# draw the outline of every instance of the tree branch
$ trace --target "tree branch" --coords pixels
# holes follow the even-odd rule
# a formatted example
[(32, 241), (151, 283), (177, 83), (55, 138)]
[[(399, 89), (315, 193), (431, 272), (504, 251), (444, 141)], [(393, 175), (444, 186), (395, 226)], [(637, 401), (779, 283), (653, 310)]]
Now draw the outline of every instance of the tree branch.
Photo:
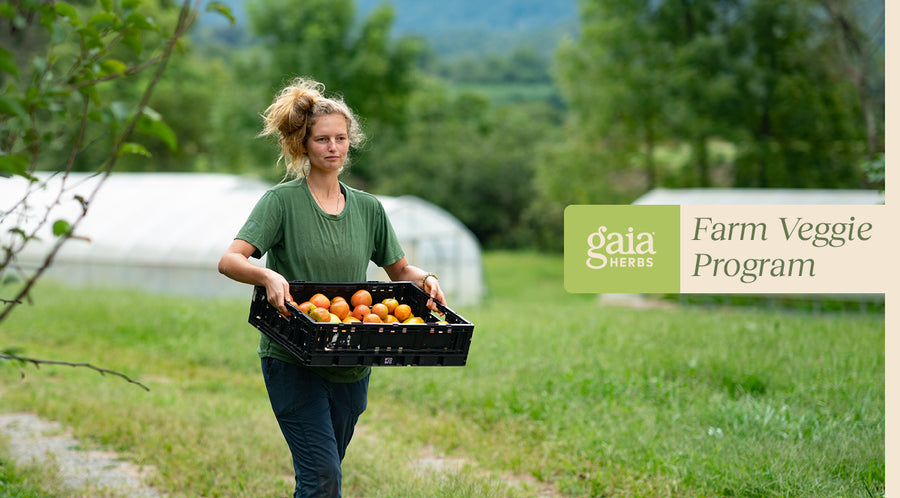
[[(0, 299), (0, 324), (4, 321), (10, 313), (28, 297), (32, 288), (45, 271), (53, 264), (56, 256), (68, 239), (75, 238), (75, 230), (87, 214), (89, 206), (112, 171), (124, 145), (134, 131), (141, 116), (147, 106), (156, 85), (160, 79), (179, 40), (183, 37), (194, 20), (202, 0), (184, 0), (175, 30), (168, 40), (162, 53), (143, 64), (135, 65), (128, 74), (156, 66), (156, 71), (144, 91), (136, 111), (114, 143), (110, 155), (97, 172), (99, 179), (98, 183), (88, 195), (79, 199), (82, 204), (82, 211), (69, 225), (67, 232), (59, 235), (45, 256), (42, 265), (27, 279), (17, 294), (11, 299)], [(81, 362), (77, 363), (63, 361), (31, 358), (19, 356), (9, 351), (0, 352), (0, 360), (8, 360), (32, 364), (36, 367), (43, 365), (56, 365), (87, 368), (104, 375), (109, 374), (117, 376), (148, 391), (148, 387), (122, 373)], [(81, 114), (79, 133), (64, 168), (62, 184), (55, 201), (48, 207), (40, 226), (47, 222), (52, 207), (58, 204), (67, 187), (67, 176), (83, 143), (87, 119), (88, 98), (84, 96), (84, 104)], [(19, 246), (10, 246), (0, 269), (1, 271), (26, 244), (36, 236), (36, 231), (29, 235), (20, 230), (24, 238)], [(31, 167), (28, 172), (33, 172), (40, 150), (36, 141), (28, 146), (31, 159)], [(35, 112), (30, 112), (31, 130), (38, 129)], [(116, 79), (112, 77), (91, 80), (84, 85), (93, 85), (99, 82)], [(18, 205), (25, 206), (28, 196), (34, 187), (29, 185), (28, 191)], [(43, 72), (49, 71), (49, 64)], [(114, 77), (121, 77), (125, 74), (119, 74)], [(196, 2), (192, 7), (191, 1)], [(9, 213), (14, 212), (14, 207)]]
[[(102, 375), (109, 374), (117, 376), (127, 381), (140, 387), (149, 392), (151, 390), (145, 385), (132, 379), (123, 373), (95, 366), (91, 364), (80, 362), (76, 363), (56, 360), (48, 360), (24, 357), (8, 353), (0, 353), (0, 359), (34, 364), (37, 369), (42, 365), (56, 365), (87, 368), (96, 371)], [(24, 371), (22, 375), (24, 378)]]
[[(183, 37), (193, 22), (202, 0), (193, 0), (197, 2), (192, 7), (191, 0), (185, 0), (180, 10), (178, 23), (159, 57), (156, 71), (144, 91), (135, 113), (113, 146), (110, 156), (98, 171), (99, 181), (90, 194), (85, 197), (84, 204), (89, 206), (112, 171), (123, 146), (134, 131), (141, 116), (148, 103), (156, 85), (161, 78), (171, 56), (180, 38)], [(30, 292), (32, 288), (43, 274), (53, 263), (56, 256), (87, 214), (86, 210), (70, 222), (69, 232), (58, 237), (47, 253), (41, 265), (36, 271), (25, 283), (16, 296), (6, 302), (4, 309), (0, 310), (0, 324), (12, 312), (18, 302), (22, 301)]]

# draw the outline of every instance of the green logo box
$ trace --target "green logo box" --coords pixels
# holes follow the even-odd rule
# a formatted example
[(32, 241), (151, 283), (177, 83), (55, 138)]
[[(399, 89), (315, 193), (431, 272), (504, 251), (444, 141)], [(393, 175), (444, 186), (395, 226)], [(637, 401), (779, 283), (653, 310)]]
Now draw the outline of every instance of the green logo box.
[(570, 205), (564, 211), (564, 288), (571, 293), (678, 293), (680, 289), (680, 206), (674, 205)]

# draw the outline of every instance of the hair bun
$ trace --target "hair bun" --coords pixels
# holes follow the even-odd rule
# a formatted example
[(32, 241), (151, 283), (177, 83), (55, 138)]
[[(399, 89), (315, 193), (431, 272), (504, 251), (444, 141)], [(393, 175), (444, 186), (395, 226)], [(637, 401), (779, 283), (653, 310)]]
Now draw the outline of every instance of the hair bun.
[(309, 89), (300, 87), (302, 88), (294, 88), (290, 95), (293, 98), (294, 104), (298, 109), (301, 109), (305, 112), (309, 112), (317, 100), (322, 97), (322, 94), (316, 91), (312, 91)]
[(283, 111), (277, 124), (278, 130), (284, 135), (288, 135), (306, 126), (311, 113), (316, 102), (321, 96), (321, 93), (315, 89), (302, 86), (295, 86), (282, 97), (283, 107)]

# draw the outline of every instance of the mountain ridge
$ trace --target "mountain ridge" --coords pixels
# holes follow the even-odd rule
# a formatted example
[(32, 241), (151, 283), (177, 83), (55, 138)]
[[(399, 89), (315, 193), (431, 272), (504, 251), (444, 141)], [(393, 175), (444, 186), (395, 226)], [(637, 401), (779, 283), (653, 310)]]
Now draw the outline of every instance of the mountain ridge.
[[(427, 41), (437, 54), (451, 57), (489, 53), (506, 53), (521, 47), (529, 47), (545, 55), (552, 53), (561, 37), (576, 34), (578, 27), (577, 0), (495, 0), (487, 3), (480, 0), (454, 0), (447, 2), (436, 2), (412, 0), (356, 0), (355, 5), (357, 18), (359, 22), (380, 6), (386, 3), (393, 7), (394, 15), (393, 36), (417, 36)], [(200, 16), (201, 31), (218, 30), (229, 31), (246, 33), (248, 29), (246, 5), (252, 0), (220, 0), (229, 8), (236, 19), (235, 26), (229, 26), (224, 17), (212, 15)]]
[(494, 0), (488, 3), (481, 0), (456, 0), (448, 2), (425, 2), (414, 0), (357, 0), (356, 4), (359, 15), (364, 15), (380, 5), (387, 3), (394, 7), (395, 19), (395, 29), (400, 33), (426, 33), (435, 29), (444, 30), (473, 29), (525, 29), (544, 28), (576, 20), (578, 16), (576, 0)]
[(395, 17), (394, 34), (420, 36), (429, 42), (436, 53), (450, 57), (491, 53), (508, 53), (518, 48), (528, 47), (544, 55), (551, 55), (561, 37), (576, 35), (578, 28), (577, 0), (494, 0), (488, 3), (481, 0), (456, 0), (449, 2), (423, 2), (415, 0), (357, 0), (358, 17), (362, 18), (377, 7), (387, 2), (393, 7)]

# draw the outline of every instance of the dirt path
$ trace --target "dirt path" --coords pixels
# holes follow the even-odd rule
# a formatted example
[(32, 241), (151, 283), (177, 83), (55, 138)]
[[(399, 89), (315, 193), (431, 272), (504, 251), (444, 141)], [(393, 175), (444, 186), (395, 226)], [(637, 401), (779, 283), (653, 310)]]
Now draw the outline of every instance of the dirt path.
[(32, 414), (15, 413), (11, 414), (0, 414), (0, 437), (8, 440), (9, 455), (19, 465), (37, 465), (55, 468), (60, 484), (77, 496), (88, 497), (100, 496), (130, 498), (164, 498), (163, 494), (145, 484), (146, 478), (153, 469), (142, 468), (121, 459), (115, 453), (79, 449), (82, 445), (57, 423), (47, 422)]
[[(54, 469), (61, 484), (66, 490), (71, 490), (73, 498), (94, 498), (98, 496), (124, 498), (166, 498), (164, 494), (146, 484), (147, 477), (155, 470), (151, 468), (143, 468), (122, 459), (115, 453), (81, 449), (82, 445), (57, 423), (44, 421), (35, 415), (26, 413), (0, 414), (0, 437), (8, 441), (9, 456), (19, 465), (39, 465)], [(438, 453), (431, 445), (418, 449), (418, 454), (411, 464), (415, 471), (425, 474), (452, 474), (461, 472), (465, 466), (471, 468), (477, 464), (467, 459), (451, 457)], [(492, 476), (516, 490), (530, 489), (530, 497), (553, 498), (561, 496), (552, 485), (545, 484), (530, 476), (505, 473)], [(361, 424), (356, 437), (371, 437), (370, 428)]]
[[(418, 472), (425, 474), (453, 474), (462, 472), (466, 466), (476, 466), (473, 461), (463, 458), (450, 457), (436, 453), (434, 448), (429, 445), (420, 449), (420, 457), (414, 461), (413, 468)], [(528, 490), (528, 496), (536, 498), (558, 498), (562, 496), (552, 485), (543, 483), (531, 475), (516, 474), (505, 472), (498, 475), (492, 475), (486, 472), (480, 472), (481, 475), (500, 481), (513, 490), (523, 493)]]
[[(526, 496), (534, 498), (560, 498), (564, 496), (551, 484), (541, 482), (536, 478), (528, 474), (520, 474), (509, 472), (489, 472), (480, 468), (474, 460), (464, 457), (453, 457), (442, 453), (436, 448), (427, 444), (412, 450), (412, 457), (409, 463), (410, 468), (420, 475), (450, 475), (459, 474), (469, 470), (474, 470), (475, 474), (494, 482), (499, 482), (510, 488), (518, 496)], [(354, 441), (363, 440), (362, 444), (377, 448), (378, 444), (375, 431), (369, 424), (361, 423), (356, 426), (354, 434)]]

